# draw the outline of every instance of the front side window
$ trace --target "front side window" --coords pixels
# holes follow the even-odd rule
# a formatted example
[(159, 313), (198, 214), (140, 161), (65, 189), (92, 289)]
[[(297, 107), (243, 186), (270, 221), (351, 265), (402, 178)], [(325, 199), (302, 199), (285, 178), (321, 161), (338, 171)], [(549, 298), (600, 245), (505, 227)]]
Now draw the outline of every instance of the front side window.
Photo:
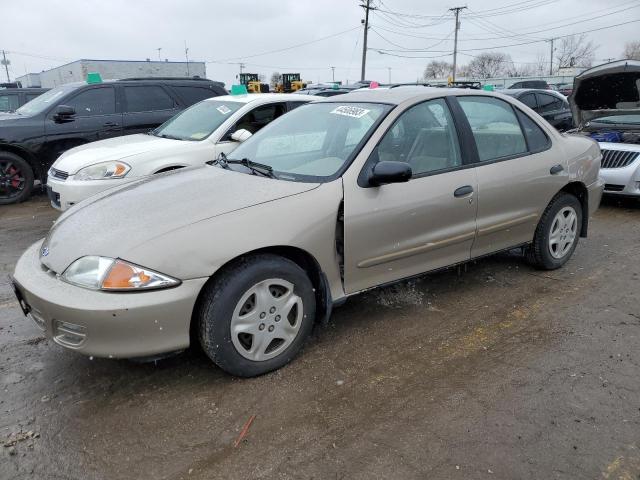
[(162, 87), (151, 85), (149, 86), (124, 86), (124, 93), (127, 107), (126, 111), (131, 113), (138, 112), (147, 112), (154, 111), (169, 110), (174, 108), (174, 100), (166, 93)]
[(510, 104), (502, 100), (492, 97), (468, 96), (459, 96), (458, 100), (470, 124), (477, 149), (480, 161), (489, 161), (506, 157), (521, 155), (527, 151), (526, 141), (514, 111)]
[(64, 85), (48, 91), (38, 96), (18, 109), (17, 113), (28, 116), (35, 115), (43, 112), (59, 101), (64, 96), (68, 94), (78, 87), (77, 86), (69, 85)]
[(387, 132), (372, 154), (377, 156), (377, 161), (398, 161), (408, 163), (411, 167), (414, 176), (461, 166), (462, 162), (457, 136), (454, 124), (446, 102), (442, 99), (436, 99), (416, 105), (403, 112)]
[(5, 95), (0, 94), (0, 112), (4, 112), (13, 111), (18, 108), (18, 95), (12, 94), (3, 94)]
[(103, 87), (86, 90), (64, 103), (75, 110), (77, 116), (81, 117), (103, 115), (111, 114), (115, 113), (115, 93), (113, 87)]
[(267, 126), (239, 146), (230, 156), (234, 159), (246, 159), (271, 166), (277, 178), (300, 181), (327, 181), (335, 176), (345, 166), (362, 142), (371, 132), (384, 115), (392, 108), (388, 105), (372, 103), (353, 103), (321, 102), (306, 105), (296, 109)]
[(246, 103), (239, 102), (227, 101), (205, 100), (186, 109), (157, 128), (151, 133), (157, 136), (181, 140), (188, 140), (195, 141), (202, 140), (209, 136), (238, 110), (243, 107)]

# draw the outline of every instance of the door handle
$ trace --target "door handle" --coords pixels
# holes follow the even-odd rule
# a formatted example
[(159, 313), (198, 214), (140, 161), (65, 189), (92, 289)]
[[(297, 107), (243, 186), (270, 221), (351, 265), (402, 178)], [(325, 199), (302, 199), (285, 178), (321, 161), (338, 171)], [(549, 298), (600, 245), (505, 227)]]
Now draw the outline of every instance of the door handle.
[(103, 126), (108, 127), (116, 127), (120, 125), (114, 122), (105, 122), (103, 125)]
[(550, 174), (553, 175), (554, 175), (558, 174), (564, 170), (564, 169), (562, 165), (558, 164), (550, 168)]
[(473, 187), (469, 185), (465, 185), (456, 189), (454, 192), (454, 197), (458, 198), (463, 197), (464, 197), (470, 194), (474, 191)]

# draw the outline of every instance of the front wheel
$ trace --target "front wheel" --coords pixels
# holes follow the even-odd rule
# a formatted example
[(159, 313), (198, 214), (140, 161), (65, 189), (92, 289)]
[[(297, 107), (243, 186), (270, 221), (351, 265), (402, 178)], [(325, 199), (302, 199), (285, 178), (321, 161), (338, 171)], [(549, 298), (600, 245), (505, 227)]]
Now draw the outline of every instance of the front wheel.
[(567, 262), (575, 250), (581, 233), (582, 221), (582, 207), (578, 199), (573, 195), (566, 193), (561, 193), (552, 200), (543, 214), (537, 227), (532, 245), (528, 249), (527, 256), (530, 263), (538, 269), (552, 270), (559, 268)]
[(200, 342), (205, 352), (220, 368), (233, 375), (245, 377), (257, 376), (284, 366), (300, 351), (313, 326), (315, 315), (315, 298), (312, 284), (305, 271), (292, 261), (275, 255), (263, 254), (241, 260), (206, 286), (199, 304), (197, 319), (199, 323)]
[(10, 152), (0, 152), (0, 205), (3, 205), (22, 202), (28, 198), (33, 188), (34, 180), (34, 174), (30, 165), (22, 158)]

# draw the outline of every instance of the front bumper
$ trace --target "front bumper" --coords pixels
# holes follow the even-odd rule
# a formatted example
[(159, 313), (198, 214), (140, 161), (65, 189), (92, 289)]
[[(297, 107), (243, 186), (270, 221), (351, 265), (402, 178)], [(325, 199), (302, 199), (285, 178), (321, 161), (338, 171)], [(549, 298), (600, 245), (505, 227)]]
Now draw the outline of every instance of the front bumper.
[(47, 180), (47, 188), (52, 207), (60, 211), (64, 211), (79, 202), (108, 189), (122, 185), (126, 183), (130, 183), (135, 178), (108, 179), (106, 180), (74, 180), (72, 175), (65, 180), (56, 179), (55, 177), (49, 176)]
[(207, 278), (187, 280), (177, 287), (154, 291), (118, 293), (88, 290), (64, 282), (40, 264), (39, 255), (40, 241), (30, 247), (18, 261), (14, 275), (14, 283), (30, 316), (47, 337), (64, 347), (87, 355), (115, 358), (127, 358), (149, 356), (183, 349), (189, 346), (190, 341), (189, 332), (192, 313), (198, 295)]
[(600, 168), (600, 176), (605, 180), (605, 186), (604, 193), (608, 195), (635, 196), (640, 197), (640, 157), (638, 159), (626, 167), (620, 168)]

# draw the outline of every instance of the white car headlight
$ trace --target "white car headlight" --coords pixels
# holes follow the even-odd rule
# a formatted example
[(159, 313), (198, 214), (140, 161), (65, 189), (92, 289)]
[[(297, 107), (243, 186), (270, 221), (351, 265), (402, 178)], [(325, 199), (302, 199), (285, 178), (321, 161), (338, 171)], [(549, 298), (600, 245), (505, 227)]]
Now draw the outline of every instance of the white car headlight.
[(61, 276), (64, 281), (85, 288), (110, 291), (127, 291), (166, 288), (176, 286), (180, 284), (179, 280), (119, 259), (96, 256), (86, 256), (78, 259), (67, 268)]
[(122, 178), (127, 175), (131, 168), (129, 165), (123, 162), (115, 161), (110, 161), (91, 165), (81, 169), (74, 176), (74, 180), (97, 180), (118, 178)]

